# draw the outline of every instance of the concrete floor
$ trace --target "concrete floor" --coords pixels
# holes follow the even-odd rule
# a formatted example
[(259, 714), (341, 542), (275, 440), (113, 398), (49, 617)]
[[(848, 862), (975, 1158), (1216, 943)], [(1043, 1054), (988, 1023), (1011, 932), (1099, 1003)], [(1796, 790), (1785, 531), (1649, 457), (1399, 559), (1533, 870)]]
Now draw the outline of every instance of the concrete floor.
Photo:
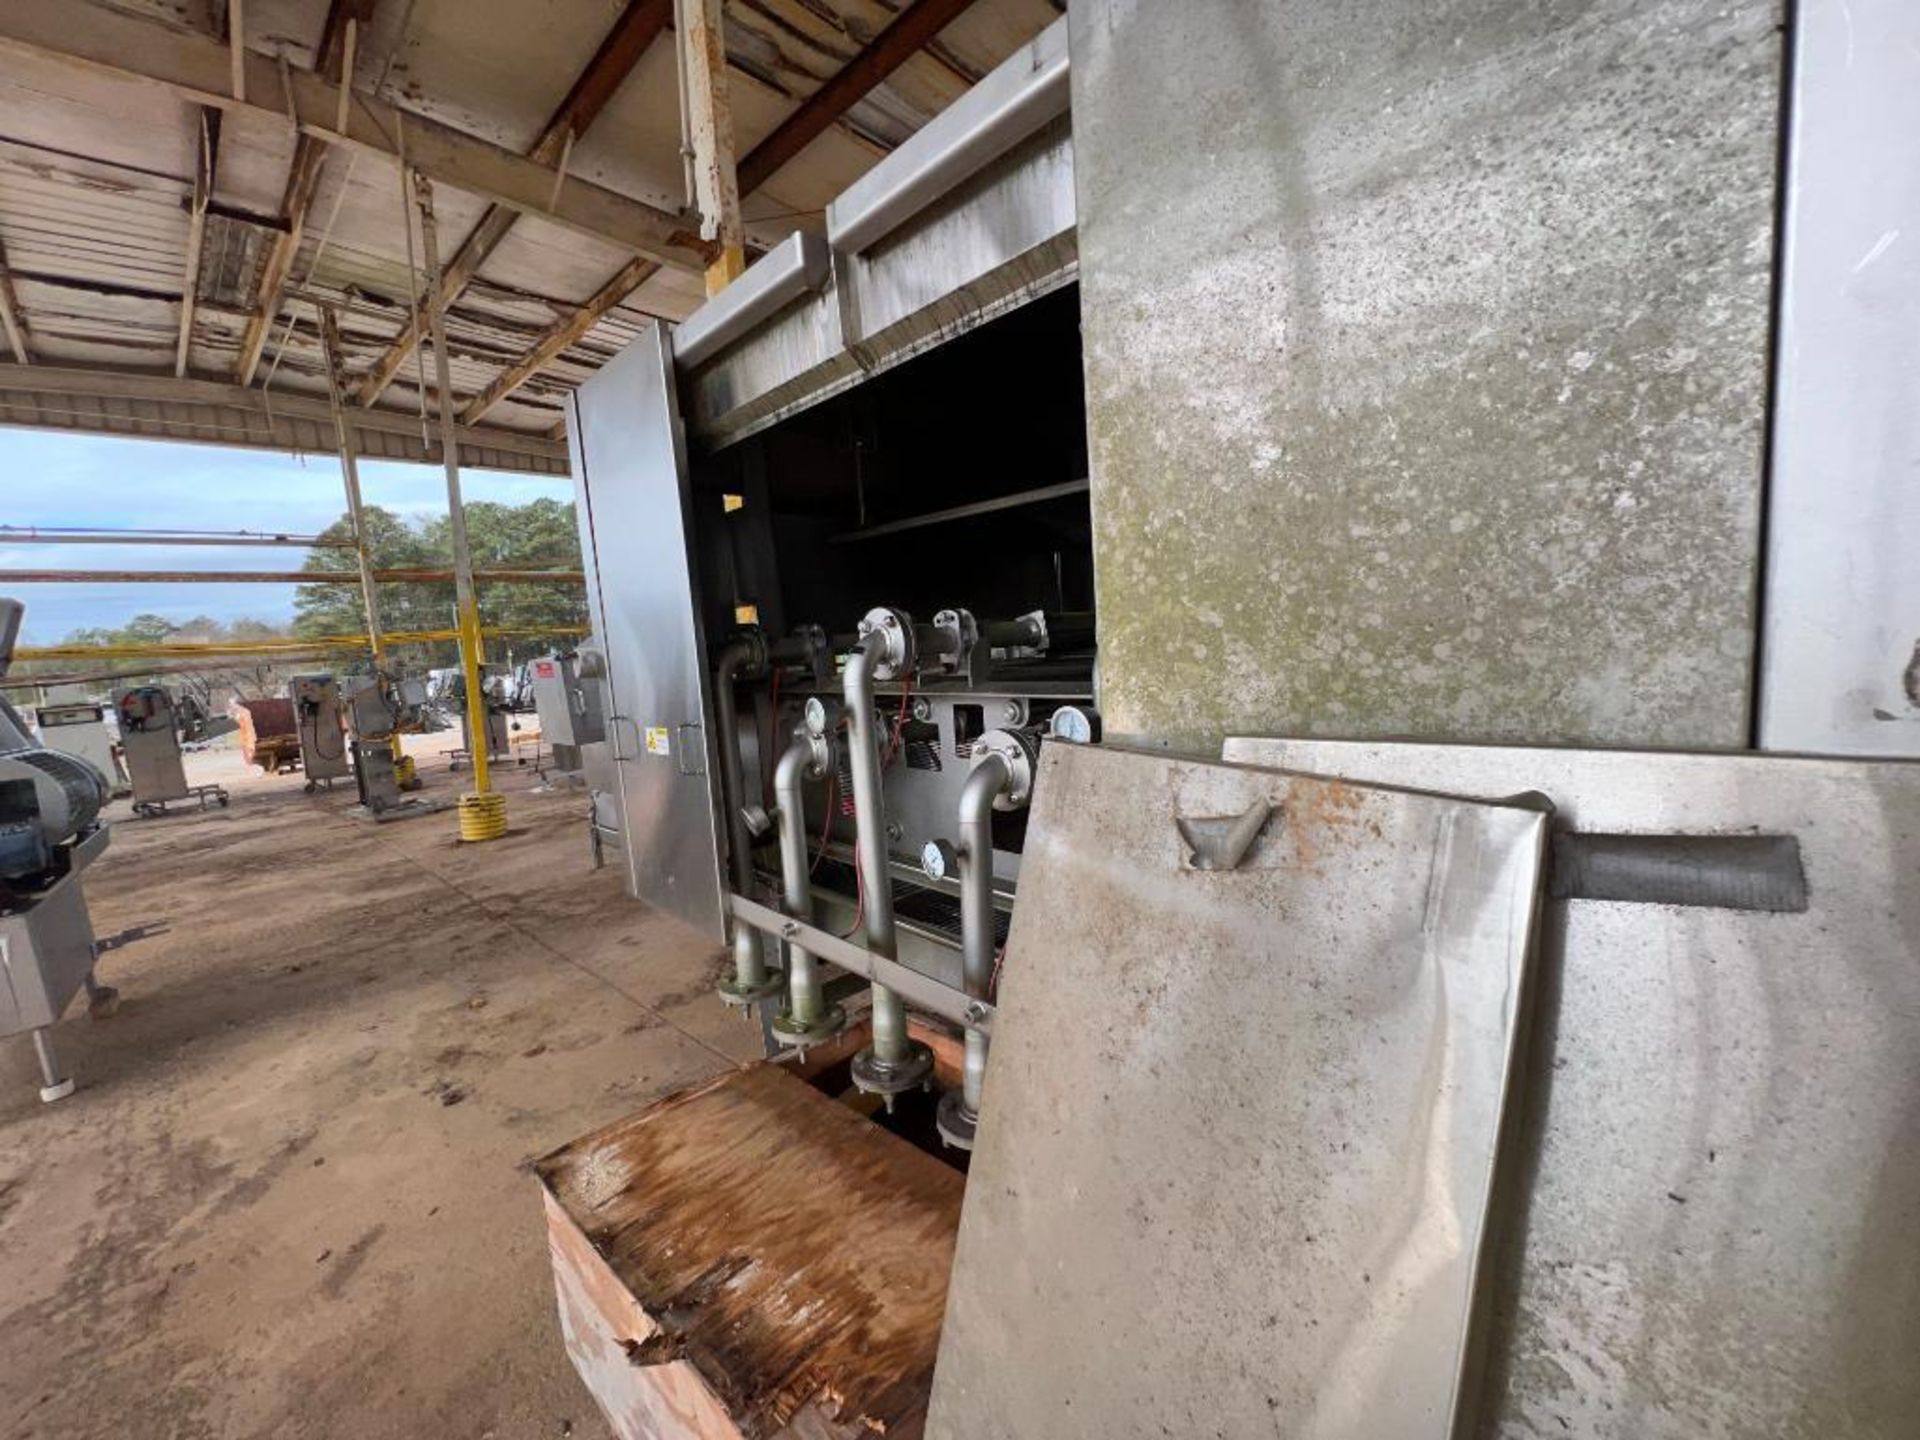
[[(537, 1189), (525, 1161), (757, 1050), (757, 1036), (712, 996), (718, 949), (623, 897), (614, 870), (588, 870), (579, 794), (530, 795), (531, 775), (509, 773), (511, 835), (488, 846), (457, 846), (451, 812), (375, 827), (347, 816), (352, 787), (308, 798), (296, 778), (234, 778), (229, 810), (124, 822), (86, 884), (99, 936), (137, 934), (102, 957), (100, 973), (124, 995), (118, 1017), (91, 1023), (79, 1007), (55, 1032), (79, 1093), (42, 1107), (28, 1042), (0, 1041), (0, 1435), (53, 1440), (99, 1437), (599, 1437), (608, 1433), (560, 1345)], [(240, 775), (235, 759), (194, 756), (195, 779)], [(424, 764), (431, 790), (452, 794), (463, 780)]]

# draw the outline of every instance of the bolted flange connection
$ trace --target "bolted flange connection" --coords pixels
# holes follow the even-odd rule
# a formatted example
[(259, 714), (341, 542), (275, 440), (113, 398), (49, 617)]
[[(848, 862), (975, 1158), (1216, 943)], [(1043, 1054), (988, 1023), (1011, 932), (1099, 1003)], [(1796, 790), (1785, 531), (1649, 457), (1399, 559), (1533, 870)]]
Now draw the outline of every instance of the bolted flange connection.
[(943, 1143), (949, 1147), (970, 1151), (973, 1147), (979, 1117), (967, 1110), (963, 1092), (956, 1088), (943, 1094), (936, 1112), (936, 1126)]
[(933, 1074), (934, 1058), (930, 1048), (921, 1042), (909, 1040), (905, 1057), (895, 1061), (882, 1061), (870, 1046), (860, 1051), (851, 1064), (851, 1077), (855, 1087), (866, 1093), (878, 1094), (886, 1098), (890, 1110), (894, 1096), (926, 1085)]
[(769, 1023), (773, 1038), (784, 1047), (801, 1050), (828, 1042), (846, 1027), (846, 1013), (839, 1005), (830, 1005), (811, 1023), (798, 1021), (789, 1010), (784, 1010)]
[(742, 984), (731, 973), (717, 984), (716, 991), (723, 1002), (736, 1007), (749, 1007), (763, 1000), (782, 993), (786, 986), (786, 977), (782, 971), (770, 971), (762, 981)]
[(906, 612), (883, 606), (871, 610), (858, 622), (857, 633), (863, 643), (876, 634), (884, 638), (884, 649), (874, 659), (873, 676), (879, 680), (893, 680), (914, 670), (917, 660), (916, 633), (912, 619)]

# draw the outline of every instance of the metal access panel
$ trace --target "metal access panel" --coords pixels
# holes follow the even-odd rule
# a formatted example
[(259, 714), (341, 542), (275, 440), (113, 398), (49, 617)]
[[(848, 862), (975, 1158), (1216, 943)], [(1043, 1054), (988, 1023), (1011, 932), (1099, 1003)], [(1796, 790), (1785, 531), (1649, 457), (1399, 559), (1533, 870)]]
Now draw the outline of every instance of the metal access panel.
[(172, 696), (159, 686), (140, 686), (116, 694), (115, 707), (124, 758), (135, 800), (142, 803), (164, 802), (185, 797), (189, 793)]
[(287, 690), (294, 709), (303, 770), (310, 782), (340, 778), (350, 774), (350, 749), (341, 708), (338, 680), (328, 673), (293, 676)]
[(1098, 747), (1043, 748), (927, 1430), (936, 1440), (1122, 1440), (1201, 1435), (1430, 1440), (1447, 1434), (1468, 1363), (1495, 1158), (1521, 1024), (1546, 822), (1543, 812)]
[(1515, 1156), (1517, 1236), (1494, 1279), (1482, 1437), (1565, 1437), (1569, 1440), (1908, 1440), (1920, 1422), (1920, 1269), (1913, 1257), (1920, 1202), (1920, 763), (1300, 740), (1230, 740), (1228, 758), (1364, 781), (1495, 797), (1536, 789), (1555, 803), (1558, 853), (1566, 832), (1791, 839), (1804, 872), (1804, 911), (1568, 899), (1548, 902)]
[(1758, 743), (1767, 750), (1920, 757), (1920, 426), (1920, 164), (1915, 163), (1915, 137), (1920, 135), (1920, 7), (1911, 0), (1805, 0), (1795, 8), (1774, 420)]
[(1105, 733), (1205, 749), (1247, 730), (1517, 742), (1726, 747), (1750, 741), (1784, 13), (1781, 0), (1585, 0), (1521, 5), (1472, 0), (1075, 1), (1069, 10), (1081, 284)]
[(704, 637), (694, 596), (687, 465), (665, 329), (651, 321), (619, 356), (579, 388), (569, 400), (569, 432), (594, 631), (605, 642), (608, 743), (615, 763), (619, 829), (625, 851), (628, 893), (680, 918), (719, 941), (725, 933), (709, 683), (704, 664)]
[(78, 874), (64, 876), (46, 891), (0, 914), (0, 1037), (55, 1024), (83, 984), (95, 961), (94, 934)]

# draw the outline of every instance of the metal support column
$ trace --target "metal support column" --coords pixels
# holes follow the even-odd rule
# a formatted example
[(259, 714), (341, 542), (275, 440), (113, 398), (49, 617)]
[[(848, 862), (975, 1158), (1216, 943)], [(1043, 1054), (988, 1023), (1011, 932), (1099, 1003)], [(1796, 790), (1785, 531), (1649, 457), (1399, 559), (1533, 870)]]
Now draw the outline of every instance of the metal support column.
[(367, 631), (376, 673), (385, 674), (385, 655), (376, 583), (367, 539), (357, 464), (357, 442), (344, 406), (340, 336), (336, 314), (328, 307), (318, 307), (330, 404), (335, 425), (343, 481), (366, 614)]
[(435, 365), (442, 453), (447, 485), (461, 658), (472, 743), (475, 790), (460, 800), (460, 832), (463, 839), (477, 841), (498, 838), (506, 831), (505, 799), (491, 791), (489, 750), (484, 695), (481, 684), (481, 636), (470, 549), (461, 494), (458, 459), (457, 412), (453, 401), (441, 290), (441, 279), (431, 182), (416, 170), (413, 177), (427, 280), (427, 300)]

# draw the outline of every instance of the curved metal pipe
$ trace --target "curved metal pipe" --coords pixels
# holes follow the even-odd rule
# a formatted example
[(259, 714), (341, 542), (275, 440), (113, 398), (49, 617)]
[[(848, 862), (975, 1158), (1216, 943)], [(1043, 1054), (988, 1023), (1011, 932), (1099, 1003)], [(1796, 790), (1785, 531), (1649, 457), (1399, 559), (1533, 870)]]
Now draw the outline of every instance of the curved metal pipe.
[[(774, 772), (774, 794), (777, 807), (784, 907), (789, 915), (810, 923), (813, 917), (803, 786), (816, 757), (816, 743), (803, 733), (782, 753)], [(811, 953), (796, 942), (788, 942), (789, 1012), (797, 1028), (818, 1024), (824, 1010), (823, 991), (816, 962)]]
[[(996, 950), (992, 880), (992, 816), (995, 802), (1008, 788), (1013, 776), (1010, 767), (998, 754), (980, 754), (964, 782), (959, 802), (958, 849), (964, 989), (971, 998), (988, 999)], [(986, 1062), (987, 1036), (971, 1027), (965, 1032), (965, 1066), (963, 1072), (963, 1107), (968, 1118), (977, 1117)]]
[(746, 800), (743, 789), (743, 766), (738, 737), (738, 713), (735, 689), (741, 674), (756, 662), (758, 647), (749, 639), (741, 638), (728, 642), (718, 653), (715, 668), (715, 705), (722, 783), (728, 830), (730, 867), (735, 886), (743, 895), (749, 892), (752, 883), (751, 836), (745, 816)]
[[(715, 707), (723, 798), (726, 815), (730, 869), (735, 891), (750, 898), (752, 885), (751, 836), (746, 818), (735, 687), (742, 673), (759, 660), (760, 648), (752, 638), (742, 637), (728, 642), (718, 653), (715, 668)], [(767, 983), (767, 975), (761, 938), (750, 926), (731, 920), (734, 971), (731, 983), (734, 989), (748, 992)]]
[[(876, 727), (874, 723), (874, 669), (889, 644), (886, 636), (877, 630), (860, 640), (849, 656), (844, 669), (843, 690), (851, 730), (848, 760), (852, 777), (857, 826), (856, 854), (862, 883), (867, 949), (887, 959), (897, 959), (897, 944), (886, 839), (886, 825)], [(887, 1065), (905, 1061), (909, 1054), (904, 1006), (896, 992), (878, 983), (871, 985), (873, 1058)]]

